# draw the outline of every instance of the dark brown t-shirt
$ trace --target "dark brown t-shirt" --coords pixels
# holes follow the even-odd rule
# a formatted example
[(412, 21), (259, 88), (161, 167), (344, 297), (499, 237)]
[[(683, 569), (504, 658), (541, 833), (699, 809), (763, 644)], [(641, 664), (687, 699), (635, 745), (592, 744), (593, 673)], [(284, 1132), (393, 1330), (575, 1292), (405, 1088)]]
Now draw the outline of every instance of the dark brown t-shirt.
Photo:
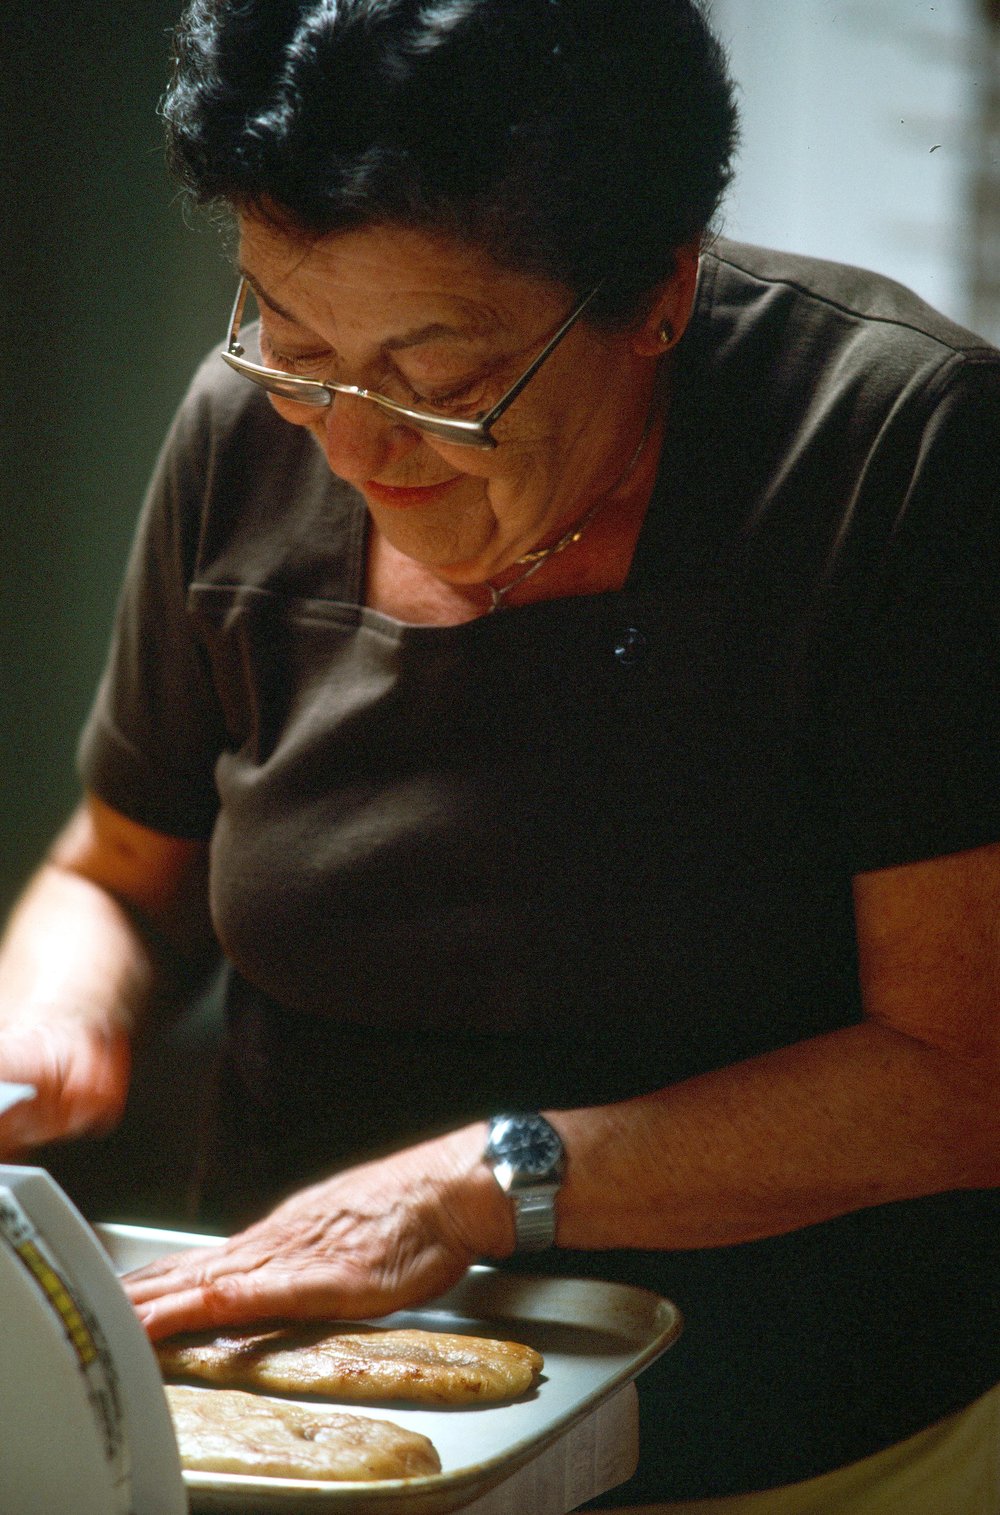
[[(704, 259), (695, 316), (681, 347), (660, 480), (622, 592), (536, 604), (453, 628), (406, 626), (360, 606), (366, 521), (360, 497), (331, 477), (315, 444), (212, 358), (198, 377), (164, 451), (129, 569), (109, 669), (81, 746), (82, 775), (107, 801), (150, 827), (212, 839), (212, 913), (232, 969), (226, 1127), (248, 1183), (232, 1185), (232, 1204), (259, 1203), (326, 1163), (505, 1105), (558, 1107), (627, 1097), (860, 1018), (850, 891), (853, 874), (1000, 839), (1000, 626), (997, 609), (1000, 355), (893, 285), (856, 271), (722, 243)], [(920, 1428), (999, 1378), (996, 1213), (985, 1196), (953, 1196), (868, 1212), (772, 1242), (681, 1255), (554, 1255), (552, 1267), (636, 1279), (675, 1297), (688, 1317), (685, 1338), (643, 1381), (646, 1426), (641, 1474), (619, 1494), (626, 1502), (711, 1495), (805, 1478)]]

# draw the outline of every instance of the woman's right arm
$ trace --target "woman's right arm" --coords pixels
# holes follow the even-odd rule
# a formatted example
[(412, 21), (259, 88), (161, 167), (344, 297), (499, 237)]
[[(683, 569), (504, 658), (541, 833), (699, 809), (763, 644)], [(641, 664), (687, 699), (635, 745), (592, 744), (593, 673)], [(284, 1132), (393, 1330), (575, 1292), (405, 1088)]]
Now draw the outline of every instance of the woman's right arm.
[(107, 1130), (120, 1118), (128, 1089), (133, 1041), (158, 1001), (173, 988), (178, 990), (205, 961), (213, 947), (207, 907), (207, 848), (204, 842), (167, 836), (138, 824), (89, 795), (64, 829), (14, 911), (0, 949), (0, 1079), (34, 1083), (38, 1098), (14, 1107), (0, 1119), (0, 1160), (12, 1158), (30, 1147), (64, 1137)]

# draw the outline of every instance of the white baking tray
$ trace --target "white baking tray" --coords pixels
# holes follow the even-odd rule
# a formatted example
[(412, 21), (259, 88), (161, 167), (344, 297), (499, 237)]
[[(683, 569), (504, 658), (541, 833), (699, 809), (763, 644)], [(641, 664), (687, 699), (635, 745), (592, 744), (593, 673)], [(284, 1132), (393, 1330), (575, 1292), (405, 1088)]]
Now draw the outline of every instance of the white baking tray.
[[(235, 1515), (347, 1514), (370, 1511), (375, 1515), (435, 1515), (472, 1504), (591, 1416), (676, 1340), (682, 1326), (679, 1312), (671, 1302), (643, 1289), (589, 1280), (517, 1276), (477, 1265), (453, 1290), (427, 1306), (384, 1317), (378, 1324), (503, 1337), (524, 1342), (544, 1354), (543, 1378), (534, 1393), (511, 1404), (454, 1408), (389, 1405), (344, 1405), (351, 1412), (383, 1417), (430, 1437), (439, 1454), (443, 1472), (429, 1477), (373, 1483), (338, 1483), (189, 1472), (184, 1475), (193, 1511), (231, 1512)], [(145, 1227), (106, 1225), (95, 1228), (119, 1272), (127, 1272), (167, 1252), (203, 1245), (215, 1238)], [(579, 1504), (610, 1487), (606, 1482), (573, 1500)]]

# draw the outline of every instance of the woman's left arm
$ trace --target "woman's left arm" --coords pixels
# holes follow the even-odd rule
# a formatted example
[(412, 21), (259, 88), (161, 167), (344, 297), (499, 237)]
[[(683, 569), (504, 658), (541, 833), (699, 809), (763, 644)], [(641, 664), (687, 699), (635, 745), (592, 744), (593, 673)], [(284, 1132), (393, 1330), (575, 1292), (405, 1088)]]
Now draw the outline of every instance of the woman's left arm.
[[(1000, 844), (862, 875), (855, 880), (855, 909), (865, 1018), (862, 1022), (612, 1106), (549, 1113), (567, 1145), (567, 1175), (558, 1199), (557, 1244), (573, 1248), (683, 1249), (738, 1243), (793, 1230), (871, 1205), (960, 1188), (1000, 1184)], [(133, 1277), (129, 1290), (151, 1335), (273, 1315), (357, 1318), (420, 1302), (448, 1288), (477, 1256), (505, 1256), (514, 1244), (509, 1204), (481, 1160), (486, 1128), (478, 1123), (374, 1164), (349, 1170), (293, 1196), (264, 1220), (218, 1248), (166, 1260)]]
[(960, 1188), (992, 1187), (1000, 1181), (1000, 915), (1000, 844), (857, 876), (853, 882), (864, 1021), (693, 1079), (645, 1098), (594, 1112), (575, 1111), (556, 1117), (572, 1153), (582, 1155), (560, 1206), (561, 1245), (689, 1248), (741, 1242), (784, 1232), (871, 1205)]

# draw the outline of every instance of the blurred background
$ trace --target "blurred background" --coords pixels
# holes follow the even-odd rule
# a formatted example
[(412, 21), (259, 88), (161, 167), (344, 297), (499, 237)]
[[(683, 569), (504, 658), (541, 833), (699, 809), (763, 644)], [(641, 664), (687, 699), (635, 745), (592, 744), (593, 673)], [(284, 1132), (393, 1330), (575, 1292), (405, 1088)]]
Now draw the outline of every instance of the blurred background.
[(708, 8), (729, 52), (734, 76), (741, 86), (744, 141), (735, 181), (725, 209), (725, 231), (733, 237), (870, 267), (894, 276), (961, 323), (1000, 341), (1000, 0), (709, 0)]
[[(8, 906), (76, 797), (73, 750), (98, 674), (134, 518), (163, 434), (199, 355), (222, 336), (234, 282), (212, 229), (192, 222), (164, 175), (157, 109), (179, 0), (129, 0), (113, 7), (95, 0), (7, 0), (0, 76), (3, 407), (0, 511), (0, 909)], [(960, 322), (1000, 341), (1000, 0), (710, 0), (709, 9), (728, 48), (739, 85), (745, 132), (736, 182), (724, 210), (722, 229), (732, 236), (876, 267), (906, 283)]]

